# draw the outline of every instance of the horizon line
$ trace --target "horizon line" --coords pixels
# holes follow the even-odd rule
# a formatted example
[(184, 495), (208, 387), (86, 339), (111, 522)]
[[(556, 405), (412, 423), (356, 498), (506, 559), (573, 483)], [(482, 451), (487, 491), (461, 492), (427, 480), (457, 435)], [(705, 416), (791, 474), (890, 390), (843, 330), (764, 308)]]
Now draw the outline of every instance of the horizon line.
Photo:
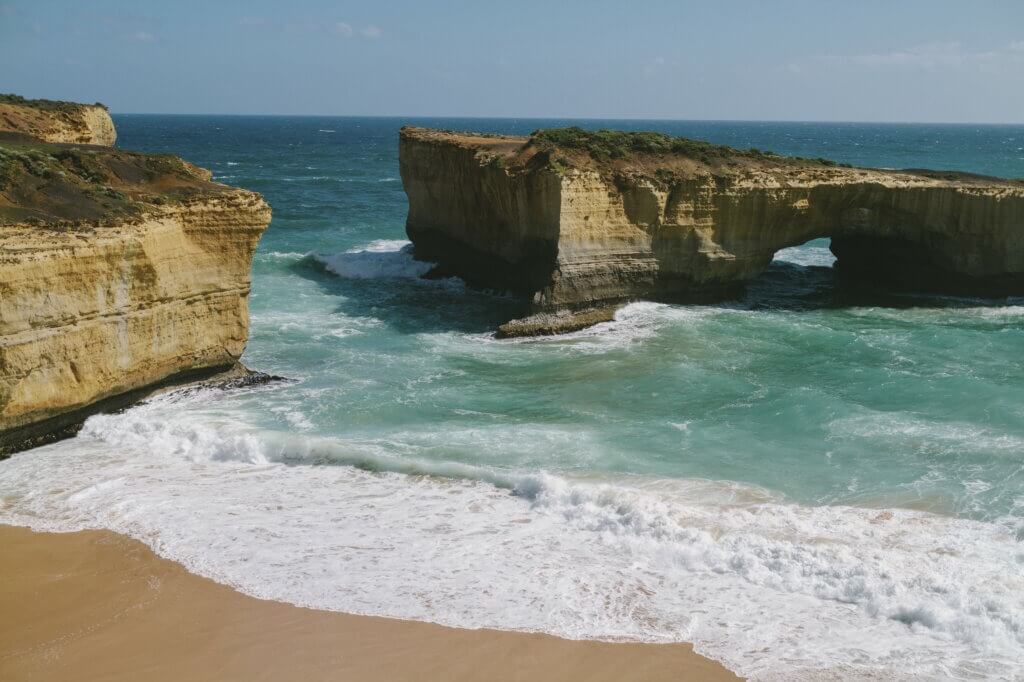
[(529, 120), (546, 121), (554, 120), (575, 121), (620, 121), (643, 122), (686, 122), (699, 123), (718, 122), (743, 123), (843, 124), (888, 125), (1024, 126), (1024, 121), (1018, 122), (940, 121), (878, 120), (806, 119), (755, 119), (733, 118), (658, 118), (624, 117), (538, 116), (520, 116), (440, 115), (418, 114), (401, 115), (383, 114), (300, 114), (234, 113), (110, 111), (111, 115), (138, 116), (208, 116), (263, 118), (359, 118), (382, 119), (437, 119), (460, 120)]

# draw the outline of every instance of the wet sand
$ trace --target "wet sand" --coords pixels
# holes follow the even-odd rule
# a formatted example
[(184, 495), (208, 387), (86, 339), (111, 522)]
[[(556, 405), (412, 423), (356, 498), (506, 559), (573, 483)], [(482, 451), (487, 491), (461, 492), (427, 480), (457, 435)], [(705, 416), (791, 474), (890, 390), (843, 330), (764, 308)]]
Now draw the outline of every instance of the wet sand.
[(22, 528), (0, 525), (0, 679), (7, 681), (170, 680), (336, 680), (376, 682), (486, 680), (495, 682), (667, 680), (713, 681), (738, 679), (718, 664), (696, 654), (685, 644), (663, 645), (574, 641), (538, 634), (448, 628), (426, 623), (326, 612), (257, 599), (189, 573), (176, 563), (159, 558), (143, 544), (112, 532), (92, 531), (64, 534), (38, 533)]

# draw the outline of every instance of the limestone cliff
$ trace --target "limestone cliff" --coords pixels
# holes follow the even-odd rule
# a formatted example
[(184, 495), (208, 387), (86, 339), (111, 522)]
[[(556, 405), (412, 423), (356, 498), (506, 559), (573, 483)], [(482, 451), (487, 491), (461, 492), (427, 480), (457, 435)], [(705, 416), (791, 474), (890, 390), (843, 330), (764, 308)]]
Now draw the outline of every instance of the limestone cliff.
[(258, 241), (270, 218), (270, 209), (258, 194), (211, 182), (209, 173), (172, 156), (141, 154), (89, 146), (42, 143), (23, 136), (0, 133), (0, 454), (42, 442), (73, 427), (96, 409), (123, 404), (146, 388), (181, 379), (206, 376), (234, 365), (243, 351), (247, 339), (251, 260)]
[(23, 133), (46, 142), (88, 144), (111, 146), (116, 142), (116, 131), (106, 106), (97, 103), (92, 105), (46, 100), (30, 100), (9, 94), (0, 96), (0, 131)]
[[(577, 327), (607, 317), (594, 311), (631, 299), (698, 300), (723, 297), (762, 272), (779, 249), (830, 236), (840, 273), (892, 286), (999, 295), (1024, 292), (1024, 182), (945, 172), (880, 170), (845, 167), (822, 159), (787, 158), (754, 150), (745, 151), (651, 133), (590, 133), (577, 129), (542, 130), (529, 137), (483, 136), (404, 127), (400, 141), (400, 168), (409, 203), (407, 230), (418, 258), (437, 262), (442, 272), (458, 275), (477, 285), (513, 290), (529, 296), (539, 317), (506, 325), (505, 334), (547, 333)], [(583, 316), (564, 314), (584, 310)]]

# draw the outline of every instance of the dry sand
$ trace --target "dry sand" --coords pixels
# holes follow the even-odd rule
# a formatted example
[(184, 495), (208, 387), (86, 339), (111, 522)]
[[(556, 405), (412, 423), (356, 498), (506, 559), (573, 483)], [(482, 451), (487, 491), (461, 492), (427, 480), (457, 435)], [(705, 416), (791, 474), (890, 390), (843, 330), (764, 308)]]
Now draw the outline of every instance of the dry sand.
[(174, 562), (159, 558), (143, 544), (112, 532), (94, 531), (66, 534), (37, 533), (21, 528), (0, 525), (0, 680), (76, 680), (153, 680), (331, 680), (415, 682), (470, 680), (539, 682), (549, 680), (630, 681), (737, 679), (718, 664), (695, 654), (686, 644), (658, 645), (571, 641), (544, 635), (483, 630), (454, 629), (426, 623), (327, 612), (256, 599), (190, 573)]

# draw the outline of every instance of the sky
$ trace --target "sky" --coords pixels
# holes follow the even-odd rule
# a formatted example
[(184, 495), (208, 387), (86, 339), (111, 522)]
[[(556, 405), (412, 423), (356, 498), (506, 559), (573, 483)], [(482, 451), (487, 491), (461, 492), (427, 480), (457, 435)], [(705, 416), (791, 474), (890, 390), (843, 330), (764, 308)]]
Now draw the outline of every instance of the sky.
[(1024, 0), (788, 0), (762, 1), (524, 0), (228, 1), (0, 0), (0, 91), (35, 97), (106, 103), (113, 112), (680, 119), (965, 122), (1024, 123)]

